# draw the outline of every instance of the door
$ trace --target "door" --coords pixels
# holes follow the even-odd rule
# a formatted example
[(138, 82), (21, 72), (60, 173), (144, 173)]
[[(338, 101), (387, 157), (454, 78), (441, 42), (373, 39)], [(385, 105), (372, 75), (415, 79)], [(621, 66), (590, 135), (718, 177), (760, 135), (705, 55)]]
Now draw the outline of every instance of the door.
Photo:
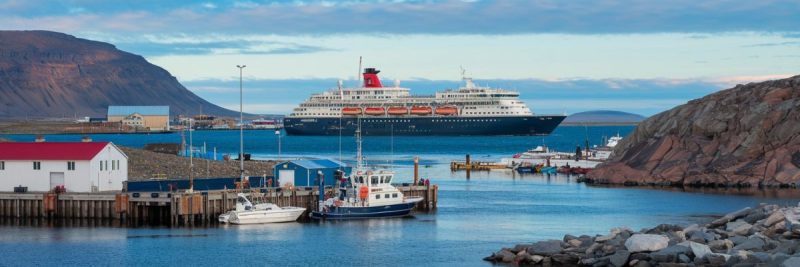
[(279, 186), (283, 187), (289, 185), (293, 185), (294, 183), (295, 170), (279, 170), (278, 174), (278, 178)]
[(64, 182), (65, 178), (64, 172), (50, 172), (50, 189), (52, 189), (56, 187), (57, 186), (62, 186), (66, 183)]

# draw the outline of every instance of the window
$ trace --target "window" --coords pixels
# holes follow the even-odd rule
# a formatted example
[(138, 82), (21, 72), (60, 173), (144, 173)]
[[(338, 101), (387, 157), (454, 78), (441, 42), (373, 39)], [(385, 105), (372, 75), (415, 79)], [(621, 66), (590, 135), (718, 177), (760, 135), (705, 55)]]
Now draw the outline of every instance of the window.
[(103, 161), (100, 161), (100, 171), (103, 171), (104, 170), (103, 165)]
[(112, 170), (117, 170), (118, 166), (116, 164), (116, 160), (113, 160), (112, 163)]
[(36, 170), (40, 170), (41, 168), (41, 162), (33, 162), (33, 169)]
[(73, 161), (68, 161), (67, 164), (67, 169), (70, 170), (75, 170), (75, 162)]
[(393, 198), (397, 198), (398, 196), (398, 194), (397, 193), (393, 193), (392, 196)]
[(389, 194), (385, 194), (384, 197), (388, 199), (390, 196)]
[(378, 176), (371, 176), (371, 184), (376, 184), (380, 183), (378, 181)]
[(374, 195), (376, 196), (376, 199), (380, 199), (381, 195), (379, 194)]
[(0, 161), (0, 170), (4, 170), (5, 168), (4, 162), (5, 163), (4, 161)]

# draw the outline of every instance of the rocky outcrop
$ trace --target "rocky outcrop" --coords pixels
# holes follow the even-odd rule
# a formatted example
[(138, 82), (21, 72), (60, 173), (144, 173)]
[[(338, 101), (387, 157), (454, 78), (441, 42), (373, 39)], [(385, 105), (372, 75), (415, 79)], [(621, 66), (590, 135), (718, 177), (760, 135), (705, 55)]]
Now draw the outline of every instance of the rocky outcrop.
[[(125, 147), (120, 147), (128, 157), (129, 180), (145, 180), (157, 177), (165, 177), (171, 179), (188, 179), (190, 170), (194, 171), (192, 176), (199, 179), (206, 178), (231, 177), (238, 177), (240, 174), (240, 163), (237, 161), (215, 161), (195, 158), (193, 161), (194, 168), (190, 168), (190, 158)], [(273, 166), (277, 163), (274, 161), (245, 161), (244, 167), (245, 171), (245, 176), (256, 176), (271, 175)]]
[(796, 185), (800, 182), (800, 75), (791, 78), (741, 85), (715, 93), (653, 116), (639, 124), (633, 132), (617, 145), (611, 159), (588, 174), (587, 181), (597, 183), (624, 184), (694, 185), (761, 186)]
[(511, 248), (504, 248), (483, 259), (491, 262), (524, 266), (797, 266), (800, 262), (800, 207), (780, 207), (776, 205), (762, 205), (755, 208), (746, 208), (726, 215), (705, 225), (692, 224), (686, 227), (675, 225), (663, 224), (650, 229), (643, 229), (637, 232), (627, 228), (613, 228), (608, 235), (580, 236), (567, 235), (561, 240), (550, 240), (527, 244), (519, 244)]
[(169, 105), (172, 115), (182, 114), (193, 115), (201, 112), (221, 116), (238, 116), (238, 113), (217, 106), (199, 97), (185, 88), (167, 71), (146, 61), (143, 57), (119, 50), (110, 44), (82, 39), (61, 33), (42, 31), (0, 31), (0, 119), (25, 118), (40, 118), (98, 116), (105, 116), (108, 105)]

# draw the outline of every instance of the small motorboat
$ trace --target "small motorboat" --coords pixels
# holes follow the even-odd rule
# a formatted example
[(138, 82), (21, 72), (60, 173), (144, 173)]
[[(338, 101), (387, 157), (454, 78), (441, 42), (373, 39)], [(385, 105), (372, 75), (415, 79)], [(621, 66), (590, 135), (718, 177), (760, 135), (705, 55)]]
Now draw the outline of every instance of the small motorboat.
[(268, 203), (264, 203), (253, 205), (247, 198), (245, 194), (239, 193), (237, 196), (236, 209), (227, 213), (220, 215), (218, 219), (220, 223), (241, 224), (254, 224), (273, 223), (290, 222), (295, 221), (305, 212), (306, 208), (292, 207), (280, 207), (274, 204)]

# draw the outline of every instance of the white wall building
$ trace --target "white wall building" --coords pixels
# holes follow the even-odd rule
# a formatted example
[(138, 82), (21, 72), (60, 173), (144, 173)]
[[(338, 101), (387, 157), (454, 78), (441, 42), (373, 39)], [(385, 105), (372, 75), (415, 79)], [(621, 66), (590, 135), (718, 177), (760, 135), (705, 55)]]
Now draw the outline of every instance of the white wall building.
[(122, 183), (128, 179), (128, 157), (111, 142), (0, 142), (0, 191), (11, 192), (18, 186), (27, 187), (27, 191), (48, 191), (62, 184), (68, 192), (118, 191), (122, 190)]

